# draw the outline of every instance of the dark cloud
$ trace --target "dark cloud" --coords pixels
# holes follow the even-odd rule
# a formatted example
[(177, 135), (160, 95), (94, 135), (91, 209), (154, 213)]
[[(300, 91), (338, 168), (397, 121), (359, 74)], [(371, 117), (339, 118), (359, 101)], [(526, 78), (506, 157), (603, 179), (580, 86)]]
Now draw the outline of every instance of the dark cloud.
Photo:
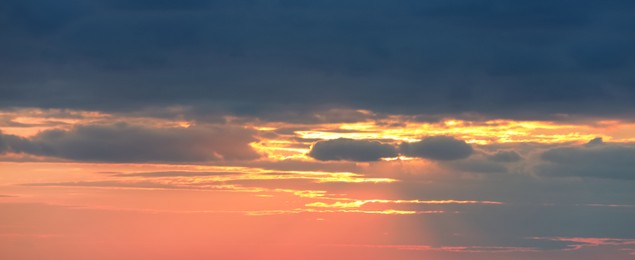
[(628, 118), (635, 110), (635, 77), (632, 72), (635, 65), (635, 37), (631, 32), (635, 4), (629, 1), (547, 1), (513, 2), (501, 0), (482, 2), (468, 0), (344, 1), (325, 0), (313, 1), (221, 0), (151, 1), (96, 0), (92, 1), (7, 0), (0, 2), (0, 21), (3, 25), (0, 46), (0, 104), (4, 107), (50, 107), (132, 112), (148, 107), (190, 105), (192, 116), (207, 118), (215, 114), (247, 115), (282, 121), (289, 115), (294, 118), (331, 108), (362, 108), (383, 113), (419, 114), (422, 110), (431, 115), (476, 112), (498, 117), (541, 118), (562, 114), (613, 116)]
[(26, 138), (13, 135), (7, 135), (0, 133), (0, 153), (12, 152), (16, 153), (39, 154), (44, 153), (43, 149), (38, 145), (33, 143)]
[(450, 162), (444, 165), (450, 167), (450, 169), (464, 172), (481, 173), (505, 173), (509, 171), (507, 167), (501, 163), (490, 161), (492, 160), (486, 160), (482, 158), (469, 158), (471, 159)]
[(424, 158), (428, 159), (445, 161), (463, 159), (468, 157), (474, 152), (471, 146), (465, 142), (448, 136), (434, 136), (432, 137), (427, 137), (418, 142), (408, 143), (402, 143), (399, 148), (401, 153), (407, 156)]
[(539, 174), (547, 176), (555, 176), (588, 177), (618, 179), (635, 180), (635, 145), (629, 144), (603, 143), (601, 144), (594, 138), (589, 144), (596, 144), (591, 146), (587, 145), (574, 147), (566, 147), (550, 149), (541, 154), (541, 158), (545, 163), (537, 166), (536, 170)]
[(9, 147), (8, 146), (7, 144), (4, 140), (5, 138), (1, 131), (0, 132), (0, 154), (1, 154), (7, 151)]
[(204, 0), (185, 0), (181, 1), (159, 0), (143, 1), (145, 0), (98, 0), (103, 3), (108, 7), (121, 10), (144, 11), (163, 11), (186, 10), (191, 9), (193, 10), (210, 7), (216, 1)]
[(585, 146), (590, 147), (604, 144), (603, 139), (604, 138), (598, 137), (596, 138), (595, 138), (589, 141)]
[(505, 163), (510, 162), (515, 162), (520, 161), (523, 159), (517, 152), (513, 151), (497, 151), (496, 153), (488, 156), (488, 159), (492, 161)]
[[(442, 161), (449, 161), (468, 158), (474, 151), (471, 146), (463, 141), (447, 136), (434, 136), (432, 137), (427, 137), (418, 142), (410, 143), (403, 143), (397, 148), (391, 144), (383, 143), (376, 141), (341, 138), (332, 140), (318, 141), (312, 146), (308, 155), (313, 158), (321, 161), (338, 160), (343, 160), (364, 162), (371, 161), (377, 161), (383, 158), (388, 158), (395, 157), (401, 154), (412, 157), (416, 157)], [(503, 167), (496, 165), (497, 169)]]
[(344, 138), (338, 138), (340, 139), (329, 140), (316, 142), (312, 147), (308, 155), (313, 158), (324, 161), (335, 160), (344, 160), (364, 162), (371, 161), (377, 161), (383, 158), (389, 158), (398, 156), (397, 150), (394, 146), (376, 141), (360, 140), (356, 140)]
[(2, 136), (8, 147), (7, 151), (62, 158), (79, 161), (122, 162), (200, 162), (220, 160), (245, 160), (254, 159), (260, 156), (248, 145), (255, 140), (251, 131), (245, 129), (233, 127), (201, 127), (179, 128), (154, 128), (131, 125), (122, 123), (110, 125), (79, 125), (68, 131), (60, 130), (49, 130), (42, 132), (31, 138), (25, 138), (9, 135)]

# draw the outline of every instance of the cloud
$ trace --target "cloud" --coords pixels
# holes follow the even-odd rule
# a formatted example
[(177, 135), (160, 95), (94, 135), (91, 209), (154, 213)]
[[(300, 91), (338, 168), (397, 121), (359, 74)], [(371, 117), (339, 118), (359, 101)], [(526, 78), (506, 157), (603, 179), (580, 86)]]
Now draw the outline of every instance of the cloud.
[(604, 143), (597, 139), (594, 139), (586, 145), (571, 147), (564, 147), (551, 149), (542, 153), (540, 157), (543, 163), (536, 166), (536, 170), (538, 174), (546, 176), (553, 176), (588, 177), (631, 180), (635, 180), (635, 144), (630, 143), (626, 144), (608, 143)]
[(8, 135), (0, 133), (0, 154), (8, 152), (20, 153), (24, 153), (36, 155), (44, 152), (41, 147), (33, 143), (29, 139), (13, 135)]
[(24, 138), (5, 134), (2, 138), (8, 145), (8, 151), (36, 155), (55, 157), (79, 161), (118, 162), (200, 162), (222, 160), (248, 160), (260, 157), (248, 144), (256, 140), (250, 130), (234, 127), (200, 127), (178, 128), (152, 128), (120, 123), (108, 125), (79, 125), (67, 131), (63, 130), (49, 130), (42, 132), (31, 138)]
[(596, 138), (595, 138), (589, 141), (585, 146), (590, 147), (604, 144), (603, 139), (604, 138), (598, 137)]
[(500, 163), (487, 160), (482, 159), (484, 158), (473, 158), (475, 157), (469, 159), (450, 162), (443, 165), (455, 171), (459, 171), (477, 173), (505, 173), (510, 170), (504, 165)]
[(0, 154), (1, 154), (7, 151), (9, 148), (7, 144), (4, 140), (5, 138), (1, 131), (0, 132)]
[(523, 159), (517, 152), (513, 151), (497, 151), (496, 153), (491, 155), (487, 156), (489, 160), (496, 162), (506, 163), (511, 162), (517, 162), (522, 160)]
[(2, 107), (69, 108), (131, 113), (150, 107), (184, 105), (192, 107), (192, 116), (205, 118), (215, 114), (247, 115), (284, 121), (284, 113), (302, 115), (334, 107), (372, 110), (381, 113), (419, 114), (422, 110), (431, 115), (476, 112), (497, 117), (522, 118), (547, 118), (558, 114), (597, 115), (631, 118), (635, 109), (634, 99), (635, 37), (627, 25), (635, 23), (635, 5), (628, 1), (597, 2), (592, 0), (514, 2), (498, 0), (479, 3), (470, 0), (340, 1), (238, 1), (234, 0), (140, 1), (66, 1), (62, 4), (44, 0), (5, 0), (0, 3), (0, 16), (5, 26), (0, 44), (0, 102)]
[[(500, 150), (492, 154), (481, 152), (476, 152), (467, 159), (450, 161), (445, 161), (439, 165), (446, 167), (452, 171), (489, 174), (498, 173), (510, 173), (516, 170), (521, 170), (521, 164), (519, 164), (523, 159), (518, 153), (512, 150)], [(484, 148), (482, 145), (480, 148)]]
[(120, 10), (143, 11), (162, 11), (187, 10), (191, 10), (202, 9), (210, 7), (215, 1), (205, 0), (186, 0), (180, 1), (158, 0), (149, 1), (145, 0), (137, 0), (133, 1), (121, 0), (106, 0), (102, 2), (104, 2), (108, 7)]
[[(427, 137), (418, 142), (410, 143), (402, 143), (398, 148), (393, 145), (369, 140), (357, 140), (345, 138), (341, 138), (332, 140), (318, 141), (312, 146), (308, 155), (313, 158), (322, 161), (340, 161), (338, 160), (364, 162), (373, 161), (377, 161), (383, 158), (387, 158), (396, 157), (401, 154), (412, 157), (424, 158), (432, 160), (445, 161), (450, 161), (464, 159), (470, 156), (474, 151), (471, 146), (463, 141), (447, 136), (434, 136), (432, 137)], [(497, 169), (503, 167), (496, 165)]]
[(408, 143), (402, 143), (399, 148), (401, 153), (407, 156), (423, 158), (434, 160), (447, 161), (462, 159), (469, 157), (473, 152), (472, 147), (464, 141), (455, 139), (455, 138), (447, 136), (434, 136), (432, 137), (427, 137), (418, 142)]
[(361, 140), (356, 140), (345, 138), (341, 138), (332, 140), (319, 141), (314, 144), (308, 154), (312, 158), (323, 161), (340, 160), (356, 161), (360, 162), (377, 161), (383, 158), (397, 157), (398, 155), (396, 148), (390, 144), (386, 144), (375, 141)]

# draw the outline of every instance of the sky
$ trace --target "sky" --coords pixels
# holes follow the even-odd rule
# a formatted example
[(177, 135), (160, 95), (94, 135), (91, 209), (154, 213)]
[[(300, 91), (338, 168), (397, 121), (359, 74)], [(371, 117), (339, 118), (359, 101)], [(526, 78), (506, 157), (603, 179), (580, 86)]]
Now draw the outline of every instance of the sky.
[(635, 94), (635, 1), (549, 0), (522, 1), (424, 0), (5, 0), (0, 2), (0, 258), (5, 259), (600, 259), (633, 259), (635, 255)]

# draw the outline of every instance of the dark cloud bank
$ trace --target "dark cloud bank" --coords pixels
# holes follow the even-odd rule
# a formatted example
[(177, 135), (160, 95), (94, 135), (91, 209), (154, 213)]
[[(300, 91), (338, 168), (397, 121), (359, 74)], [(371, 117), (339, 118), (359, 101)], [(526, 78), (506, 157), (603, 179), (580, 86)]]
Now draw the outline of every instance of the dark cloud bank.
[(308, 155), (318, 160), (344, 160), (364, 162), (367, 161), (377, 161), (383, 158), (388, 158), (397, 157), (400, 153), (407, 156), (442, 161), (448, 161), (468, 158), (473, 152), (472, 147), (463, 141), (447, 136), (433, 136), (427, 137), (418, 142), (410, 143), (402, 143), (398, 148), (390, 144), (381, 143), (377, 141), (357, 140), (342, 138), (332, 140), (318, 141), (312, 147)]
[(344, 160), (364, 162), (367, 161), (377, 161), (382, 158), (389, 158), (398, 156), (397, 150), (395, 147), (389, 144), (384, 144), (376, 141), (358, 140), (343, 138), (339, 138), (339, 139), (320, 141), (313, 145), (308, 155), (318, 160), (324, 161), (333, 160)]
[(0, 106), (69, 108), (129, 112), (148, 107), (184, 105), (193, 107), (198, 117), (215, 113), (279, 118), (282, 113), (304, 113), (333, 107), (364, 108), (379, 112), (413, 114), (439, 114), (477, 112), (497, 117), (542, 118), (559, 114), (629, 117), (635, 110), (635, 36), (633, 32), (635, 3), (631, 1), (533, 1), (409, 0), (401, 1), (359, 0), (345, 1), (323, 0), (229, 0), (145, 1), (95, 0), (91, 1), (5, 0), (0, 3), (0, 57)]
[(497, 152), (487, 157), (490, 160), (495, 162), (508, 163), (517, 162), (522, 160), (523, 159), (517, 152), (513, 151), (497, 151)]
[(538, 166), (537, 171), (540, 175), (550, 176), (573, 177), (587, 177), (617, 179), (631, 180), (635, 180), (635, 145), (631, 144), (603, 143), (601, 139), (595, 139), (583, 146), (571, 147), (566, 147), (551, 149), (541, 154), (541, 159), (547, 163)]
[(8, 152), (55, 157), (78, 161), (121, 162), (200, 162), (220, 160), (247, 160), (259, 157), (257, 153), (250, 148), (249, 143), (255, 140), (252, 132), (241, 128), (224, 127), (153, 128), (123, 124), (112, 125), (79, 125), (68, 131), (60, 130), (49, 130), (42, 132), (31, 138), (25, 138), (12, 135), (0, 135), (0, 153)]
[[(406, 156), (426, 159), (440, 162), (445, 167), (466, 172), (481, 173), (508, 173), (510, 165), (516, 165), (526, 160), (514, 150), (503, 150), (490, 154), (475, 151), (469, 144), (449, 136), (432, 136), (424, 138), (420, 141), (411, 143), (404, 142), (397, 146), (375, 141), (347, 139), (343, 138), (323, 141), (319, 141), (313, 145), (308, 155), (317, 160), (326, 161), (344, 160), (361, 162), (378, 161), (382, 158), (393, 158), (400, 154)], [(635, 180), (635, 143), (604, 143), (601, 138), (596, 138), (584, 145), (550, 148), (545, 148), (534, 160), (525, 162), (529, 172), (548, 177), (587, 177), (613, 179)]]
[(472, 147), (468, 144), (461, 140), (454, 139), (453, 137), (443, 136), (435, 136), (431, 137), (428, 137), (418, 142), (410, 143), (402, 143), (399, 148), (402, 153), (407, 156), (425, 158), (435, 160), (446, 161), (462, 159), (469, 157), (473, 152)]

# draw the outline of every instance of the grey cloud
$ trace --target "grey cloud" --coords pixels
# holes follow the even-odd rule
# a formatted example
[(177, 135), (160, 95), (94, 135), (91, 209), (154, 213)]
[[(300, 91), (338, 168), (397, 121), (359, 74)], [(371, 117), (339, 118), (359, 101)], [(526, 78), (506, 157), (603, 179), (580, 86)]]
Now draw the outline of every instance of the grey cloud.
[(115, 124), (111, 125), (79, 125), (68, 131), (60, 130), (46, 130), (29, 139), (5, 134), (3, 138), (8, 145), (8, 150), (13, 152), (55, 157), (80, 161), (121, 162), (201, 162), (219, 160), (245, 160), (254, 159), (259, 156), (248, 144), (255, 140), (252, 132), (245, 129), (233, 127), (201, 127), (179, 128), (154, 128), (137, 126), (125, 124)]
[(488, 156), (488, 159), (492, 161), (499, 162), (507, 163), (508, 162), (515, 162), (520, 161), (523, 159), (517, 152), (513, 151), (497, 151), (496, 153)]
[(134, 112), (149, 107), (187, 105), (195, 108), (192, 116), (209, 117), (213, 114), (246, 115), (284, 121), (287, 113), (297, 117), (330, 107), (362, 108), (383, 113), (419, 114), (422, 110), (431, 115), (476, 112), (498, 117), (525, 118), (546, 118), (557, 114), (600, 115), (628, 118), (633, 114), (635, 50), (635, 37), (629, 30), (635, 22), (635, 5), (628, 1), (537, 1), (523, 2), (498, 0), (483, 2), (465, 0), (345, 1), (319, 0), (276, 1), (252, 0), (123, 1), (119, 0), (86, 1), (7, 0), (0, 2), (0, 13), (3, 23), (0, 48), (0, 103), (4, 107), (49, 107), (99, 110), (113, 112)]
[(107, 6), (114, 9), (124, 10), (141, 11), (149, 11), (182, 10), (193, 10), (207, 8), (213, 5), (216, 1), (204, 0), (183, 0), (179, 1), (161, 0), (146, 1), (140, 0), (135, 0), (131, 1), (127, 0), (99, 0)]
[(462, 160), (447, 161), (442, 163), (441, 165), (455, 171), (475, 173), (483, 173), (487, 174), (496, 173), (510, 173), (521, 168), (521, 164), (520, 163), (523, 159), (518, 153), (512, 150), (499, 150), (492, 154), (484, 152), (478, 152), (466, 159)]
[(595, 138), (589, 141), (585, 146), (590, 147), (604, 144), (603, 139), (604, 138), (598, 137), (596, 138)]
[(469, 158), (471, 159), (450, 162), (445, 165), (448, 166), (452, 169), (465, 172), (480, 173), (504, 173), (508, 172), (508, 168), (504, 165), (500, 163), (489, 161), (491, 160), (486, 160), (482, 158)]
[(315, 159), (324, 161), (335, 160), (345, 160), (363, 162), (372, 161), (376, 161), (382, 158), (387, 158), (399, 156), (394, 146), (376, 141), (360, 140), (356, 140), (344, 138), (338, 138), (340, 139), (329, 140), (316, 142), (312, 147), (308, 155)]
[(434, 136), (432, 137), (427, 137), (418, 142), (408, 143), (402, 143), (399, 148), (400, 152), (406, 156), (417, 157), (435, 160), (446, 161), (464, 159), (470, 156), (473, 152), (472, 147), (464, 141), (455, 139), (455, 138), (447, 136)]
[(4, 136), (1, 131), (0, 134), (0, 154), (1, 154), (7, 151), (9, 147), (8, 146), (4, 140)]
[(449, 161), (467, 158), (474, 152), (471, 146), (463, 141), (447, 136), (434, 136), (432, 137), (427, 137), (418, 142), (410, 143), (402, 143), (398, 148), (390, 144), (367, 140), (355, 140), (346, 138), (342, 138), (331, 140), (319, 141), (314, 144), (308, 154), (312, 158), (323, 161), (336, 160), (343, 160), (363, 162), (372, 161), (377, 161), (383, 158), (395, 157), (401, 154), (408, 156), (443, 161)]
[(556, 148), (545, 151), (540, 156), (543, 161), (543, 163), (536, 166), (537, 173), (546, 176), (563, 176), (586, 177), (635, 180), (635, 145), (631, 143), (627, 144), (605, 143), (599, 145), (596, 138), (591, 142), (596, 145), (585, 145), (581, 146)]
[[(35, 155), (40, 154), (45, 152), (42, 147), (36, 144), (32, 143), (29, 139), (13, 135), (7, 135), (0, 133), (0, 153), (6, 152), (23, 153), (31, 154)], [(3, 147), (3, 142), (4, 144), (4, 150)]]

